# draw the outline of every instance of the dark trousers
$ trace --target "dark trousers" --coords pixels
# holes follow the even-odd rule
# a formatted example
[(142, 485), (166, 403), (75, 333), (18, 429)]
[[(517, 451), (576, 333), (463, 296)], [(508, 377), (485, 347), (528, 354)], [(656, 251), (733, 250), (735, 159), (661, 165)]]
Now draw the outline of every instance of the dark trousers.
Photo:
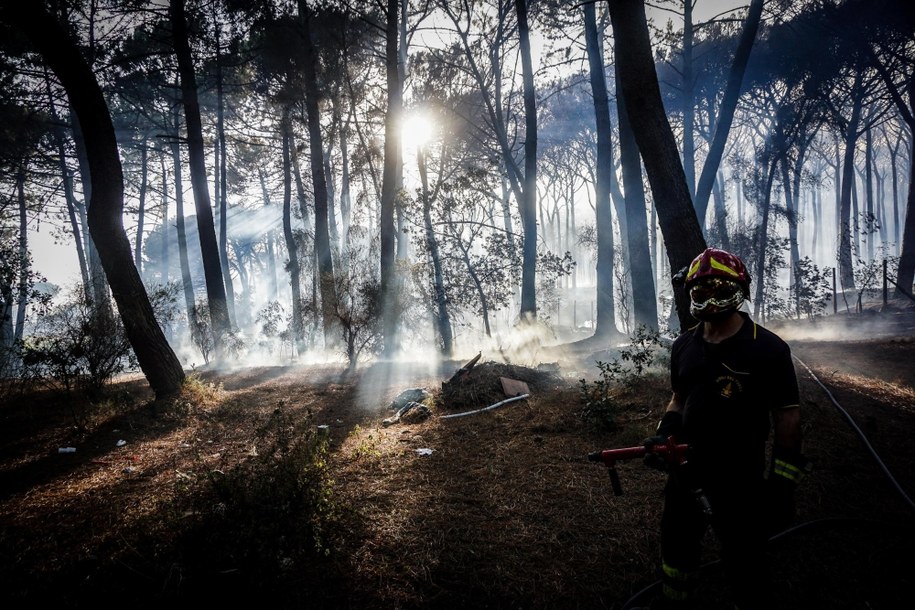
[(741, 610), (771, 608), (771, 594), (766, 546), (767, 542), (766, 521), (762, 509), (764, 502), (762, 478), (736, 482), (732, 479), (718, 484), (706, 482), (703, 488), (712, 510), (711, 519), (705, 514), (693, 491), (693, 486), (672, 477), (665, 489), (665, 502), (661, 525), (661, 548), (664, 571), (664, 593), (670, 599), (686, 599), (694, 586), (699, 567), (702, 540), (710, 524), (721, 545), (723, 565), (734, 603)]

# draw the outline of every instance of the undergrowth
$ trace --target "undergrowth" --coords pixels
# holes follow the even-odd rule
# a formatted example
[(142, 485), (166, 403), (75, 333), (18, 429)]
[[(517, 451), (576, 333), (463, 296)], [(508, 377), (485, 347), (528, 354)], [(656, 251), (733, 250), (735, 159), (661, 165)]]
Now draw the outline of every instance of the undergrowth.
[(242, 591), (254, 589), (289, 578), (313, 561), (331, 555), (333, 548), (333, 531), (341, 512), (335, 496), (327, 462), (328, 446), (327, 437), (317, 431), (310, 414), (297, 417), (281, 404), (257, 431), (255, 439), (243, 461), (225, 470), (207, 465), (201, 457), (198, 472), (178, 478), (179, 491), (197, 518), (194, 527), (187, 529), (179, 545), (181, 581), (208, 583), (222, 574), (236, 574), (232, 584)]
[(640, 325), (630, 339), (630, 343), (619, 350), (619, 357), (613, 358), (609, 362), (595, 361), (599, 373), (595, 381), (579, 380), (579, 396), (583, 406), (582, 416), (602, 429), (613, 430), (617, 428), (617, 417), (620, 407), (617, 400), (617, 389), (628, 387), (647, 373), (654, 364), (669, 360), (669, 349), (662, 340), (659, 331)]

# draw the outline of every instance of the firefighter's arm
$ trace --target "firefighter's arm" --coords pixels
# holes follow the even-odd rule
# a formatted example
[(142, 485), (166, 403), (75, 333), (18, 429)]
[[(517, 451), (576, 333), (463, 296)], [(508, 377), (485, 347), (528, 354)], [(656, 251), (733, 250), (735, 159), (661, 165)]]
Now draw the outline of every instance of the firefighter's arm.
[(772, 469), (769, 477), (783, 479), (795, 485), (810, 471), (810, 462), (801, 454), (802, 438), (800, 420), (800, 410), (797, 405), (793, 405), (772, 411), (774, 431)]

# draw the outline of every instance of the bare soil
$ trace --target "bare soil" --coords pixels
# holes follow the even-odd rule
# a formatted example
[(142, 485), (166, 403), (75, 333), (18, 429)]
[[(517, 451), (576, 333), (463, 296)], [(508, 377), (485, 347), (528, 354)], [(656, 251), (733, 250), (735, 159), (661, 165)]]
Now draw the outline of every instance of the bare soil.
[[(587, 355), (564, 353), (559, 367), (507, 369), (482, 357), (473, 383), (481, 389), (457, 408), (442, 401), (441, 385), (456, 369), (370, 387), (387, 374), (380, 365), (348, 376), (333, 367), (270, 367), (201, 375), (208, 387), (190, 405), (155, 404), (142, 378), (117, 383), (105, 400), (92, 403), (40, 390), (6, 396), (0, 412), (0, 606), (12, 608), (50, 604), (53, 608), (187, 606), (255, 603), (294, 608), (622, 608), (633, 595), (655, 583), (663, 476), (634, 462), (619, 466), (625, 495), (613, 496), (605, 469), (585, 459), (596, 449), (636, 445), (653, 427), (668, 398), (667, 378), (661, 370), (615, 389), (616, 426), (609, 430), (583, 418), (577, 379), (596, 370)], [(811, 371), (849, 414), (906, 494), (915, 495), (915, 315), (907, 311), (837, 317), (828, 324), (795, 323), (778, 326), (798, 358), (806, 450), (816, 469), (798, 490), (798, 527), (771, 543), (774, 586), (779, 608), (871, 609), (909, 607), (910, 568), (901, 560), (912, 555), (912, 505), (889, 479)], [(295, 554), (282, 542), (303, 524), (251, 522), (251, 537), (223, 527), (224, 507), (207, 493), (207, 482), (255, 462), (265, 442), (257, 431), (278, 414), (329, 434), (327, 469), (333, 517), (320, 529), (321, 546)], [(384, 426), (394, 396), (411, 387), (425, 387), (435, 395), (432, 418)], [(530, 385), (531, 398), (465, 417), (445, 419), (441, 415), (480, 408), (504, 398), (491, 384), (507, 371)], [(700, 607), (727, 608), (714, 537), (709, 533)], [(252, 536), (262, 538), (263, 548), (251, 563)]]

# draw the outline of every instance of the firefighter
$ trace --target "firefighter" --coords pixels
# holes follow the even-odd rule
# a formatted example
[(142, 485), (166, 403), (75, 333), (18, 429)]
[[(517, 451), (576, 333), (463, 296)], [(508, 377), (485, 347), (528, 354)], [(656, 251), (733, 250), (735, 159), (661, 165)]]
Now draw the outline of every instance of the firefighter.
[[(703, 538), (709, 524), (718, 539), (728, 584), (737, 609), (772, 608), (765, 546), (769, 535), (787, 528), (794, 516), (794, 488), (809, 467), (801, 452), (800, 412), (797, 381), (788, 345), (774, 333), (758, 325), (738, 308), (749, 298), (750, 277), (744, 264), (736, 255), (710, 247), (697, 256), (685, 271), (685, 287), (690, 297), (690, 312), (700, 323), (677, 338), (672, 347), (670, 376), (673, 395), (653, 437), (645, 440), (646, 445), (665, 441), (671, 435), (690, 446), (687, 465), (669, 468), (656, 454), (646, 454), (647, 465), (669, 471), (661, 527), (662, 592), (651, 604), (652, 609), (691, 608), (691, 594), (696, 584)], [(774, 429), (770, 470), (766, 478), (766, 442)]]

